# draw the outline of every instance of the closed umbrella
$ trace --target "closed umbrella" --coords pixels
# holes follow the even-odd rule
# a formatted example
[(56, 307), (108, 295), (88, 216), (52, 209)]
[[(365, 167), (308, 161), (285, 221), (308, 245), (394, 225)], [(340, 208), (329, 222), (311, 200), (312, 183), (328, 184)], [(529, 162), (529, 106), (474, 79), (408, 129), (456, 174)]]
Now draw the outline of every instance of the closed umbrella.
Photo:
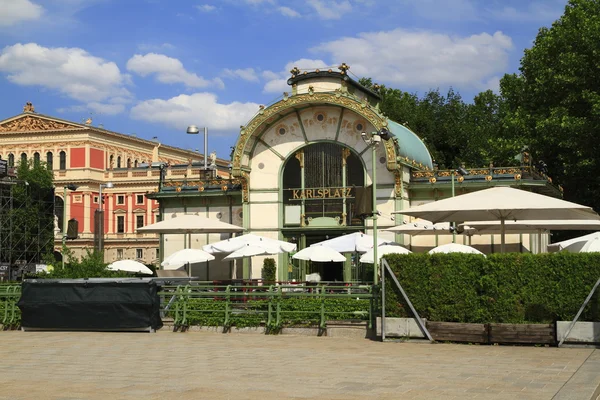
[(451, 243), (439, 246), (432, 249), (427, 253), (432, 254), (436, 254), (445, 253), (443, 254), (452, 253), (464, 253), (477, 254), (485, 256), (482, 252), (470, 246), (460, 244), (456, 243)]
[(343, 262), (347, 259), (339, 252), (335, 250), (325, 246), (310, 246), (298, 252), (292, 256), (292, 258), (301, 260), (305, 260), (317, 262)]
[(501, 251), (504, 252), (505, 234), (505, 222), (509, 220), (524, 220), (541, 219), (558, 220), (563, 219), (600, 220), (599, 216), (589, 207), (524, 190), (507, 187), (495, 187), (437, 201), (397, 212), (402, 214), (425, 219), (435, 223), (440, 222), (488, 221), (493, 220), (500, 220), (501, 242)]
[[(412, 252), (404, 247), (397, 245), (383, 245), (378, 247), (377, 251), (379, 260), (384, 256), (388, 254), (411, 254)], [(360, 257), (360, 263), (367, 263), (371, 264), (374, 263), (374, 255), (373, 248), (369, 250)]]
[(115, 271), (120, 271), (150, 275), (153, 275), (153, 271), (149, 269), (146, 265), (134, 260), (120, 260), (112, 263), (107, 266), (107, 269)]

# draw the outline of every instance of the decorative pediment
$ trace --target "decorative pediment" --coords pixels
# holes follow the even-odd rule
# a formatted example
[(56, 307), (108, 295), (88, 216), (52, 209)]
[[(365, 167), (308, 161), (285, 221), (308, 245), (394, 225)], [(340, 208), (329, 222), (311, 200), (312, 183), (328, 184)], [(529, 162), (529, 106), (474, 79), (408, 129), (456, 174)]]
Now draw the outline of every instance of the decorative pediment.
[(24, 115), (0, 124), (0, 132), (33, 132), (57, 130), (63, 130), (82, 129), (82, 126), (77, 125), (32, 115)]

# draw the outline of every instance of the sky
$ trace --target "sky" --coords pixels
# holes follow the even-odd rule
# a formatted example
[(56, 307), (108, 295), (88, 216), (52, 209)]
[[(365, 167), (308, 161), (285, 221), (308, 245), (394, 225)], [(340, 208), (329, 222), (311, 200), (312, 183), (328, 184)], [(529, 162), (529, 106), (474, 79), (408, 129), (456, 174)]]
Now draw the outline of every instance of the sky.
[(219, 158), (229, 159), (230, 149), (235, 144), (241, 125), (246, 125), (262, 105), (272, 104), (292, 89), (286, 84), (291, 68), (310, 69), (339, 66), (343, 62), (348, 63), (353, 78), (370, 77), (375, 82), (421, 95), (433, 88), (445, 92), (452, 87), (469, 103), (478, 92), (489, 89), (498, 91), (499, 79), (506, 73), (517, 72), (524, 49), (531, 46), (540, 27), (549, 26), (562, 15), (567, 0), (179, 0), (0, 0), (0, 120), (19, 114), (27, 101), (32, 102), (39, 113), (77, 122), (92, 118), (92, 125), (147, 139), (157, 138), (161, 143), (204, 152), (202, 135), (186, 135), (186, 127), (191, 124), (208, 128), (208, 152), (216, 151)]

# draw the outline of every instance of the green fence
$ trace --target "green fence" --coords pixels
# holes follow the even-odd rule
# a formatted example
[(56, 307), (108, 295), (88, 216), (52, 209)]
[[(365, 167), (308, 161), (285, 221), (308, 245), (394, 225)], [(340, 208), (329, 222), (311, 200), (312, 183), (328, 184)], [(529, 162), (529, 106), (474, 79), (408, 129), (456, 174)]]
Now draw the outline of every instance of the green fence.
[(19, 308), (16, 306), (21, 294), (21, 286), (17, 284), (11, 285), (0, 285), (0, 323), (4, 329), (9, 329), (18, 327), (20, 324), (21, 316)]
[(175, 330), (193, 325), (232, 327), (254, 327), (264, 325), (271, 333), (287, 325), (302, 326), (317, 326), (322, 329), (326, 328), (327, 321), (336, 320), (366, 320), (372, 328), (372, 317), (374, 313), (375, 297), (371, 286), (350, 284), (343, 285), (322, 283), (318, 285), (286, 285), (254, 286), (214, 285), (208, 282), (190, 282), (190, 284), (175, 286), (165, 286), (159, 294), (162, 300), (163, 315), (172, 318)]

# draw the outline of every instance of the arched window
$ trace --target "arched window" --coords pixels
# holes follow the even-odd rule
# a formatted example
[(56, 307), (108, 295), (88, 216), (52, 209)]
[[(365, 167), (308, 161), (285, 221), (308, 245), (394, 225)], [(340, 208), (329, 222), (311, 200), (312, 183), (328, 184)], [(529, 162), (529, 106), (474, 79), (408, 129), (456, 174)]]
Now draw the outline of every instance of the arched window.
[(34, 155), (34, 163), (39, 165), (40, 161), (40, 154), (37, 152), (35, 152)]
[(66, 170), (66, 152), (64, 151), (59, 152), (60, 164), (59, 166), (60, 170)]
[(109, 168), (113, 168), (114, 158), (114, 156), (112, 155), (110, 155), (109, 160)]
[(27, 163), (27, 155), (26, 153), (22, 153), (21, 156), (21, 163)]
[(134, 167), (137, 168), (138, 166), (138, 160), (135, 160), (134, 163)]
[(47, 152), (46, 157), (46, 161), (48, 170), (53, 170), (53, 153), (51, 152)]
[(121, 168), (121, 158), (119, 155), (117, 158), (117, 167), (115, 168)]
[(131, 168), (131, 160), (129, 157), (127, 160), (127, 168)]
[(10, 167), (14, 167), (14, 154), (10, 153), (8, 156), (8, 166)]

